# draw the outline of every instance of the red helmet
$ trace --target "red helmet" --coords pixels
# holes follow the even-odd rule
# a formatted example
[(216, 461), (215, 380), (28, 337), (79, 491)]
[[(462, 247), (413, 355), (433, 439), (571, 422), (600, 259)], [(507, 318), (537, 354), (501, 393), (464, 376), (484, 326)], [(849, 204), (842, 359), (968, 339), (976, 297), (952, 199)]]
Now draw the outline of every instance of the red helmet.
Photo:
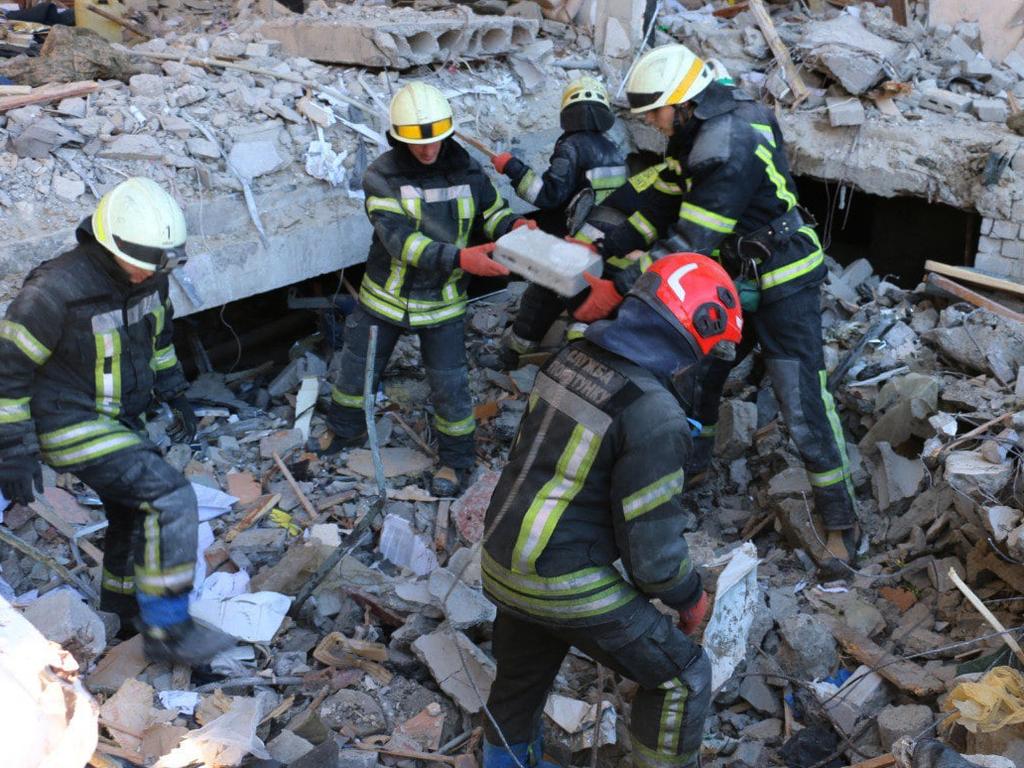
[(708, 257), (694, 253), (675, 253), (659, 259), (642, 275), (631, 290), (630, 295), (639, 298), (653, 308), (691, 342), (702, 355), (707, 355), (720, 341), (738, 345), (741, 339), (743, 322), (740, 301), (734, 283), (722, 266)]

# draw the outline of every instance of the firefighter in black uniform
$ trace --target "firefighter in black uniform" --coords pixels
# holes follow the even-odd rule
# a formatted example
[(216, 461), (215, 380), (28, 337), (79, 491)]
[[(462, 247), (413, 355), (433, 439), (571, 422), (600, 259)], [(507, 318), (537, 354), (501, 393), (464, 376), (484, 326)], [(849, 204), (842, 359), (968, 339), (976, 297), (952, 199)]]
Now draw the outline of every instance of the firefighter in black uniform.
[[(558, 237), (573, 233), (567, 230), (568, 210), (582, 190), (593, 190), (592, 204), (600, 205), (625, 182), (627, 173), (623, 150), (606, 134), (616, 122), (604, 86), (596, 79), (585, 76), (571, 82), (562, 94), (560, 121), (563, 133), (556, 142), (547, 170), (541, 176), (509, 152), (499, 153), (491, 161), (495, 169), (509, 178), (519, 197), (537, 208), (536, 220), (542, 229)], [(544, 335), (564, 309), (579, 304), (537, 284), (530, 284), (521, 298), (519, 311), (512, 326), (507, 329), (502, 339), (496, 367), (511, 368), (516, 366), (519, 356), (535, 351)]]
[(433, 477), (432, 488), (437, 496), (453, 496), (475, 461), (475, 422), (469, 386), (464, 335), (469, 275), (498, 276), (510, 274), (508, 269), (490, 259), (494, 240), (519, 225), (536, 226), (532, 221), (516, 218), (481, 167), (451, 136), (454, 131), (452, 107), (439, 90), (423, 82), (411, 82), (398, 91), (391, 102), (389, 141), (394, 147), (371, 163), (364, 176), (365, 205), (374, 233), (359, 294), (359, 305), (347, 321), (340, 370), (327, 419), (335, 436), (331, 449), (362, 444), (366, 437), (362, 392), (369, 328), (375, 324), (379, 330), (374, 376), (380, 377), (401, 334), (411, 331), (418, 333), (432, 395), (441, 467)]
[[(828, 556), (847, 563), (855, 558), (857, 541), (857, 516), (844, 435), (827, 383), (822, 349), (819, 286), (826, 273), (824, 252), (812, 224), (801, 213), (783, 147), (782, 133), (770, 110), (752, 100), (749, 96), (716, 80), (713, 70), (683, 45), (665, 45), (642, 56), (626, 86), (632, 110), (669, 137), (668, 151), (658, 177), (683, 189), (681, 200), (657, 193), (649, 194), (650, 211), (679, 205), (675, 222), (649, 252), (652, 257), (684, 249), (718, 257), (735, 280), (749, 316), (739, 359), (759, 342), (782, 413), (807, 469), (817, 511), (826, 530)], [(712, 369), (694, 416), (705, 426), (697, 442), (691, 474), (707, 470), (722, 389), (732, 364), (721, 362)], [(612, 280), (599, 283), (577, 313), (588, 319), (611, 311), (640, 269), (633, 267)]]
[(137, 619), (148, 657), (192, 665), (202, 664), (234, 642), (224, 634), (194, 624), (188, 615), (188, 596), (192, 586), (197, 548), (197, 501), (186, 477), (166, 463), (147, 437), (141, 420), (155, 395), (169, 403), (176, 417), (170, 434), (188, 443), (195, 434), (197, 421), (184, 395), (186, 384), (172, 341), (172, 306), (168, 296), (168, 271), (185, 259), (186, 224), (182, 211), (172, 197), (150, 179), (131, 178), (104, 195), (92, 217), (78, 226), (76, 247), (32, 270), (0, 325), (0, 491), (9, 501), (28, 503), (41, 487), (40, 458), (58, 471), (74, 473), (101, 497), (109, 523), (105, 538), (100, 608), (120, 615), (124, 626)]
[[(582, 339), (565, 345), (539, 372), (527, 410), (488, 509), (482, 566), (485, 593), (499, 607), (492, 637), (498, 672), (487, 704), (498, 726), (486, 725), (484, 768), (542, 765), (541, 715), (548, 691), (570, 646), (576, 647), (639, 685), (630, 720), (634, 766), (696, 766), (710, 694), (710, 663), (701, 646), (686, 636), (698, 629), (709, 602), (688, 555), (681, 498), (692, 435), (687, 414), (709, 360), (734, 353), (743, 331), (739, 298), (729, 277), (716, 262), (697, 254), (675, 254), (654, 263), (627, 296), (615, 318), (590, 324)], [(656, 598), (681, 614), (678, 627), (649, 601)], [(613, 565), (621, 559), (629, 581)]]

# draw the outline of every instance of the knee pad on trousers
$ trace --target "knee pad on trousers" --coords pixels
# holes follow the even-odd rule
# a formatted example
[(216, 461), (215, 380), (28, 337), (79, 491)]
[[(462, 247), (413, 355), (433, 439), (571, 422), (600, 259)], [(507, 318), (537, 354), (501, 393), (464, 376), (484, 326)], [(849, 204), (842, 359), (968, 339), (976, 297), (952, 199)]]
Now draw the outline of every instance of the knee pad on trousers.
[(797, 360), (779, 359), (768, 359), (766, 364), (775, 395), (790, 433), (799, 448), (814, 443), (814, 435), (802, 405), (800, 382), (801, 362)]

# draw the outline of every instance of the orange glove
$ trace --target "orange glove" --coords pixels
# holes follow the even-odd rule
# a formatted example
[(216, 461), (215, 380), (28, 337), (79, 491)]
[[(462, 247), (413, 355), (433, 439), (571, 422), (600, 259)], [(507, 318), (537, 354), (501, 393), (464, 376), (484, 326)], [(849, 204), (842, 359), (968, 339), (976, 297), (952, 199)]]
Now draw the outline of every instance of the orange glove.
[(491, 157), (490, 160), (493, 166), (498, 173), (504, 173), (506, 166), (513, 156), (510, 152), (502, 152)]
[(563, 239), (568, 242), (583, 246), (587, 248), (596, 254), (600, 252), (597, 247), (593, 242), (588, 242), (575, 238), (571, 236), (567, 236)]
[(492, 260), (489, 255), (495, 248), (495, 243), (487, 243), (480, 245), (461, 249), (459, 253), (459, 267), (467, 273), (479, 276), (490, 277), (505, 276), (511, 274), (508, 268)]
[(702, 591), (701, 595), (697, 602), (691, 607), (680, 612), (678, 624), (681, 631), (688, 635), (694, 634), (699, 628), (707, 613), (709, 600), (707, 593)]
[(584, 273), (584, 277), (590, 287), (590, 293), (583, 303), (574, 311), (573, 317), (580, 322), (589, 323), (605, 318), (613, 312), (623, 300), (612, 281), (595, 277), (589, 273)]
[(536, 221), (524, 218), (518, 218), (514, 223), (511, 229), (514, 230), (524, 226), (529, 229), (534, 230), (538, 228), (538, 225)]

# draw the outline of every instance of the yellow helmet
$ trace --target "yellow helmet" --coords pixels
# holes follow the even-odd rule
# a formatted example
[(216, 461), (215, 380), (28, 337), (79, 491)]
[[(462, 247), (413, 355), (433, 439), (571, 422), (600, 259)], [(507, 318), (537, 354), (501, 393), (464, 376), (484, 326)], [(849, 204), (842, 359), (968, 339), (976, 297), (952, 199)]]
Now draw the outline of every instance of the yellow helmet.
[(595, 78), (588, 76), (584, 76), (571, 81), (562, 93), (561, 110), (573, 104), (585, 102), (594, 102), (610, 108), (610, 106), (606, 90), (603, 84)]
[(121, 182), (101, 198), (91, 219), (94, 237), (103, 247), (118, 258), (140, 269), (151, 271), (171, 269), (184, 263), (186, 258), (185, 245), (187, 230), (184, 213), (172, 196), (153, 180), (141, 177), (134, 177)]
[(453, 111), (446, 97), (435, 87), (426, 83), (416, 81), (404, 85), (393, 97), (390, 106), (390, 135), (398, 141), (409, 144), (427, 144), (442, 140), (454, 133)]
[(625, 89), (632, 113), (643, 113), (663, 106), (681, 104), (692, 99), (702, 92), (713, 80), (712, 74), (704, 61), (682, 44), (671, 44), (655, 48), (642, 56), (630, 76)]

